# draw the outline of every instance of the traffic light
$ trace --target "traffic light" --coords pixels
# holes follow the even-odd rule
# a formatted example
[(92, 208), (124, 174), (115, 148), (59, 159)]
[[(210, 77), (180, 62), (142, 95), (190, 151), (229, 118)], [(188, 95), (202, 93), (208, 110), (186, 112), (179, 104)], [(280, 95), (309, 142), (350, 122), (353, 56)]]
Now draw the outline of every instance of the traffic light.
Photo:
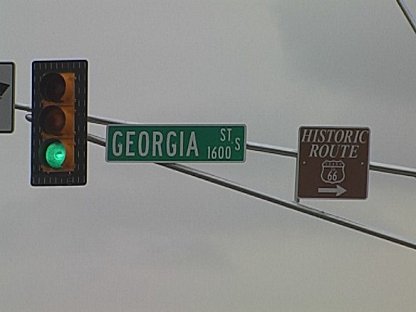
[(86, 60), (68, 60), (63, 61), (33, 61), (32, 66), (32, 125), (31, 148), (31, 186), (83, 185), (87, 183), (87, 76), (88, 64)]

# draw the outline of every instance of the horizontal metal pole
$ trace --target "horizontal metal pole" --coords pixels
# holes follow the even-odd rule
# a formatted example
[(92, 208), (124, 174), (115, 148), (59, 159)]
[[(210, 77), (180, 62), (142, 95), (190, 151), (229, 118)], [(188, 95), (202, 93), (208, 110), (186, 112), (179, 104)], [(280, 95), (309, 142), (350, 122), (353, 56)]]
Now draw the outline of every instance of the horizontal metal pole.
[(87, 139), (90, 142), (98, 145), (104, 147), (106, 147), (106, 143), (104, 139), (98, 136), (92, 134), (88, 134)]
[(29, 112), (31, 112), (31, 108), (28, 106), (20, 104), (15, 104), (15, 109), (21, 110)]
[(246, 142), (246, 146), (248, 150), (267, 153), (275, 154), (283, 156), (292, 157), (296, 158), (297, 156), (297, 150), (289, 148), (273, 146), (271, 145), (263, 144), (252, 142)]
[(129, 124), (128, 122), (120, 121), (112, 119), (110, 122), (108, 119), (107, 119), (99, 117), (93, 116), (88, 116), (88, 122), (101, 125), (118, 124)]
[[(297, 150), (289, 148), (284, 147), (276, 146), (253, 142), (247, 142), (245, 147), (249, 150), (259, 152), (274, 154), (283, 156), (297, 158)], [(416, 177), (416, 169), (402, 166), (386, 164), (382, 163), (370, 162), (369, 169), (373, 171), (384, 173), (410, 177)], [(118, 124), (135, 124), (135, 123), (124, 121), (112, 119), (93, 116), (88, 116), (88, 122), (101, 125)], [(16, 109), (18, 109), (30, 112), (32, 110), (27, 106), (19, 104), (15, 104)]]
[[(289, 148), (284, 147), (276, 146), (253, 142), (248, 141), (245, 146), (248, 150), (260, 152), (269, 153), (283, 156), (296, 158), (298, 154), (297, 150)], [(382, 163), (370, 162), (369, 169), (373, 171), (385, 173), (405, 176), (412, 177), (416, 177), (416, 169), (411, 168), (402, 166), (386, 164)], [(131, 122), (122, 121), (90, 116), (89, 118), (89, 122), (96, 123), (103, 125), (114, 124), (131, 124)]]
[(373, 162), (370, 162), (370, 165), (369, 170), (385, 173), (400, 175), (404, 176), (415, 177), (416, 179), (416, 169), (395, 165), (391, 165)]
[[(405, 176), (412, 177), (416, 177), (416, 169), (402, 166), (381, 163), (375, 162), (370, 162), (369, 167), (370, 170), (373, 171), (385, 173)], [(257, 143), (251, 142), (247, 142), (247, 149), (253, 150), (253, 151), (269, 153), (276, 154), (284, 156), (297, 158), (297, 151), (294, 149)]]

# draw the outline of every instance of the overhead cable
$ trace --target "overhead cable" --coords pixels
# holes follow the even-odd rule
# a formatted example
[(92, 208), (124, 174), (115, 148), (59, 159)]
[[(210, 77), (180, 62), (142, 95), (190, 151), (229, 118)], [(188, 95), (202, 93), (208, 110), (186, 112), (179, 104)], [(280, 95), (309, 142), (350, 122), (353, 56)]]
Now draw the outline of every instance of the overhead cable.
[[(156, 163), (157, 165), (188, 175), (198, 178), (247, 195), (259, 199), (311, 216), (345, 227), (406, 247), (416, 250), (416, 243), (390, 234), (385, 233), (367, 226), (345, 218), (298, 203), (285, 200), (248, 188), (237, 183), (200, 170), (183, 165), (174, 163)], [(87, 140), (102, 147), (106, 147), (106, 143), (105, 139), (95, 135), (89, 134)]]
[[(292, 202), (268, 195), (241, 185), (237, 183), (191, 167), (174, 163), (154, 163), (157, 165), (198, 178), (247, 195), (259, 199), (311, 216), (363, 233), (403, 246), (416, 250), (416, 243), (410, 241), (393, 235), (382, 232), (365, 225), (360, 224), (354, 221), (323, 211), (319, 210), (297, 202)], [(106, 141), (104, 138), (88, 133), (87, 140), (92, 143), (104, 147), (106, 146)], [(31, 115), (29, 114), (25, 116), (28, 121), (31, 121)]]
[(416, 33), (416, 23), (415, 19), (412, 14), (410, 10), (406, 4), (404, 0), (396, 0), (403, 13), (408, 21), (414, 32)]

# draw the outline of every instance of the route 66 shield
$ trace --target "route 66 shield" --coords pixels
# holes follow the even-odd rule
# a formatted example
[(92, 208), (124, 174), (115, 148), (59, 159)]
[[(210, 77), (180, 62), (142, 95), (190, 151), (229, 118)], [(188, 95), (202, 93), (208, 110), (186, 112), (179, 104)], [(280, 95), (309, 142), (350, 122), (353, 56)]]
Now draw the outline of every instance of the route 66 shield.
[(323, 182), (331, 184), (335, 184), (340, 183), (345, 180), (345, 164), (343, 161), (339, 160), (340, 161), (335, 161), (325, 160), (322, 164), (321, 178)]

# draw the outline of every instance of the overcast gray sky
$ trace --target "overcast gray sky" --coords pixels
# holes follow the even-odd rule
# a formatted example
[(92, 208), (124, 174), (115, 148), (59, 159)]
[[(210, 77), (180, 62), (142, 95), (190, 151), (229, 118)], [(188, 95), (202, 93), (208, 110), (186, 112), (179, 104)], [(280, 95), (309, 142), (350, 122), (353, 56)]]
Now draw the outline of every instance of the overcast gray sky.
[[(23, 112), (17, 111), (14, 134), (0, 136), (2, 177), (0, 181), (0, 311), (281, 311), (415, 311), (416, 253), (411, 250), (328, 223), (150, 164), (106, 164), (103, 148), (89, 144), (88, 186), (72, 188), (34, 188), (30, 186), (30, 125), (25, 121)], [(298, 128), (304, 125), (365, 126), (371, 129), (370, 157), (372, 161), (415, 167), (416, 37), (394, 0), (357, 0), (195, 1), (187, 0), (153, 1), (47, 1), (2, 0), (0, 6), (0, 60), (16, 62), (16, 102), (30, 105), (31, 61), (45, 59), (87, 58), (89, 62), (89, 114), (143, 123), (246, 123), (250, 141), (296, 148)], [(416, 241), (415, 179), (371, 172), (369, 180), (369, 199), (357, 201), (304, 200), (307, 204)], [(195, 164), (191, 166), (217, 174), (266, 193), (289, 200), (293, 198), (295, 179), (295, 160), (248, 151), (245, 164)], [(90, 132), (104, 137), (106, 128), (89, 125)], [(416, 13), (415, 0), (406, 0)]]

